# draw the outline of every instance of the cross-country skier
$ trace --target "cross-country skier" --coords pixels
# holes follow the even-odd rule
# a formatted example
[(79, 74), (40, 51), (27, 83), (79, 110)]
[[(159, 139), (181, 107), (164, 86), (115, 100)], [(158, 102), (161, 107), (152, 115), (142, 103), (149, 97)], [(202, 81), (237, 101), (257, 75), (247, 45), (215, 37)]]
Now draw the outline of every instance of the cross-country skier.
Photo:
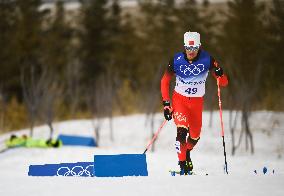
[[(184, 45), (185, 51), (177, 53), (174, 56), (170, 61), (161, 80), (161, 91), (164, 109), (164, 118), (169, 121), (173, 118), (177, 128), (177, 133), (175, 146), (177, 151), (181, 173), (182, 174), (186, 175), (191, 173), (193, 169), (193, 165), (190, 157), (190, 153), (199, 140), (201, 131), (202, 123), (203, 97), (205, 93), (205, 85), (209, 70), (217, 80), (219, 77), (219, 84), (224, 87), (227, 86), (228, 82), (227, 76), (223, 73), (223, 69), (219, 66), (216, 60), (207, 52), (201, 48), (200, 34), (196, 32), (186, 32), (184, 35)], [(169, 89), (171, 78), (175, 75), (176, 81), (174, 91), (172, 97), (172, 105), (170, 101)]]
[(25, 135), (25, 134), (19, 137), (13, 134), (14, 135), (11, 135), (9, 139), (5, 141), (5, 143), (8, 148), (21, 147), (29, 147), (27, 148), (36, 147), (44, 148), (53, 147), (57, 148), (62, 146), (62, 141), (57, 139), (47, 139), (49, 140), (41, 139), (34, 139)]

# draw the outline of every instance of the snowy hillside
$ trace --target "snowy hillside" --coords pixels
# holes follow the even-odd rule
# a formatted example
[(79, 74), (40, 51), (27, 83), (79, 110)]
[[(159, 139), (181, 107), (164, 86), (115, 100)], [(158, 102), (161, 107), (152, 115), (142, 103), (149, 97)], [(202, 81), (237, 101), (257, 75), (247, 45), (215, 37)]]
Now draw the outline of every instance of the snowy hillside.
[[(254, 138), (255, 154), (251, 155), (245, 149), (245, 145), (243, 141), (235, 156), (231, 156), (231, 138), (228, 127), (229, 117), (228, 113), (224, 112), (225, 134), (229, 175), (224, 174), (223, 168), (224, 160), (222, 142), (220, 134), (219, 112), (214, 112), (212, 128), (208, 127), (209, 113), (204, 112), (203, 121), (203, 131), (199, 142), (192, 154), (194, 169), (198, 175), (192, 176), (170, 176), (168, 169), (177, 169), (177, 158), (174, 146), (176, 130), (172, 121), (166, 124), (160, 134), (155, 146), (155, 152), (147, 151), (147, 160), (149, 177), (104, 178), (64, 177), (28, 177), (28, 168), (30, 164), (38, 164), (87, 161), (93, 161), (94, 154), (110, 154), (143, 153), (150, 139), (151, 132), (149, 123), (145, 123), (145, 115), (136, 115), (114, 118), (114, 141), (110, 141), (110, 134), (108, 120), (104, 120), (101, 132), (100, 148), (82, 147), (64, 147), (57, 149), (35, 149), (19, 148), (10, 150), (0, 154), (0, 196), (26, 195), (30, 196), (35, 195), (117, 195), (160, 195), (165, 196), (182, 195), (258, 195), (284, 195), (284, 113), (257, 112), (252, 115), (251, 122)], [(76, 120), (61, 122), (54, 124), (56, 135), (63, 133), (77, 135), (90, 136), (94, 135), (91, 120)], [(35, 138), (47, 138), (49, 134), (48, 128), (45, 126), (35, 128)], [(163, 121), (163, 115), (158, 113), (155, 117), (155, 132)], [(2, 146), (5, 139), (9, 138), (10, 134), (0, 135), (0, 142)], [(268, 174), (264, 175), (260, 173), (265, 165), (268, 169)], [(27, 130), (13, 132), (18, 135), (29, 132)], [(257, 176), (253, 170), (258, 170)], [(210, 174), (205, 177), (205, 173)]]

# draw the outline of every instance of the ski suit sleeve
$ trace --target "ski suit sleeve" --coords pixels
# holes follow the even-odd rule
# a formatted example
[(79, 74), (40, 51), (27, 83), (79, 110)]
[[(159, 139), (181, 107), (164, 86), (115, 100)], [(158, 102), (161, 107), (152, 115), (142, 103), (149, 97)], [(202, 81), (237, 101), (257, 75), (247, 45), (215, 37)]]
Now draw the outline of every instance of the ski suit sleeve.
[[(217, 61), (212, 57), (211, 58), (211, 65), (210, 70), (215, 79), (217, 80), (217, 76), (216, 76), (214, 71), (214, 67), (219, 67), (219, 65)], [(220, 81), (220, 86), (225, 87), (228, 85), (228, 78), (226, 74), (223, 74), (220, 78), (219, 83)]]
[(173, 64), (173, 60), (172, 59), (169, 63), (169, 64), (167, 68), (162, 77), (161, 82), (161, 90), (162, 100), (165, 101), (169, 101), (170, 99), (169, 93), (170, 83), (171, 79), (174, 74)]

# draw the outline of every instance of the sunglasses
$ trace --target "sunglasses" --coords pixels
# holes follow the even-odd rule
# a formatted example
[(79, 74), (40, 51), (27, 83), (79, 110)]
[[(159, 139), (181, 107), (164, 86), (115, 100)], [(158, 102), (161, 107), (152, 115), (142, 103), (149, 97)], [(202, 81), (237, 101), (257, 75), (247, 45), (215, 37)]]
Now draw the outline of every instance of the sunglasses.
[(198, 46), (193, 47), (195, 46), (184, 46), (186, 50), (191, 51), (198, 51), (200, 47)]

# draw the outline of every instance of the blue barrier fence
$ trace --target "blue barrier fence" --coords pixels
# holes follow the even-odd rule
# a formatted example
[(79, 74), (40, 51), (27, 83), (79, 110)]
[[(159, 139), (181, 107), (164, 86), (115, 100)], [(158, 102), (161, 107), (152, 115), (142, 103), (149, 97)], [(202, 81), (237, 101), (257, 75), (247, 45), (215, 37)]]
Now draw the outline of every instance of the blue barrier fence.
[(97, 146), (97, 144), (94, 138), (92, 137), (81, 136), (71, 135), (66, 135), (62, 134), (58, 136), (58, 139), (62, 141), (63, 145), (67, 145), (84, 146), (89, 146), (93, 147)]

